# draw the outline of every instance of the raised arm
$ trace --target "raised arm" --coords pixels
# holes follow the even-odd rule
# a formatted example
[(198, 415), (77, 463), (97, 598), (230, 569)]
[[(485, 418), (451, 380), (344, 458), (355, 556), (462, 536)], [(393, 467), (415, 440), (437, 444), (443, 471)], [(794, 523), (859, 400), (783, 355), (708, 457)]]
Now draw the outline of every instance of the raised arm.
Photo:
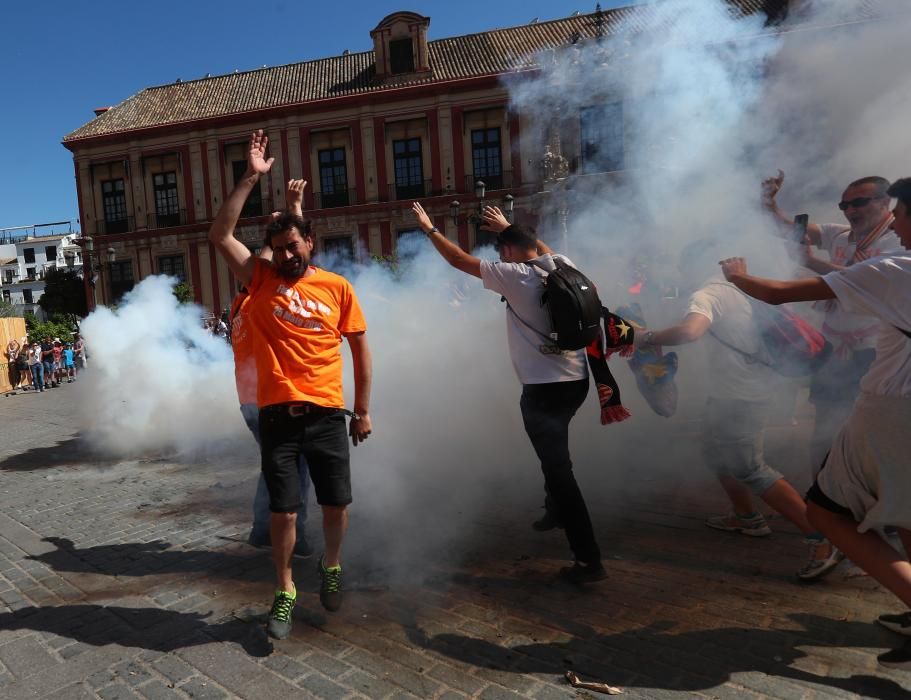
[(418, 221), (419, 225), (436, 249), (447, 262), (454, 267), (466, 273), (480, 278), (480, 259), (467, 253), (446, 238), (434, 225), (428, 214), (418, 202), (413, 202), (413, 209)]
[(247, 169), (220, 209), (209, 231), (209, 239), (224, 258), (236, 278), (244, 285), (249, 285), (252, 279), (255, 261), (254, 257), (246, 245), (235, 238), (234, 231), (245, 202), (262, 175), (269, 172), (275, 158), (265, 158), (269, 138), (260, 130), (252, 134), (247, 156)]
[(303, 216), (302, 204), (304, 191), (308, 181), (300, 179), (292, 179), (288, 181), (286, 194), (287, 210), (294, 215), (301, 217)]
[(784, 303), (832, 299), (837, 297), (822, 277), (817, 277), (788, 281), (774, 280), (756, 277), (748, 274), (745, 258), (736, 257), (726, 259), (720, 262), (725, 278), (746, 294), (768, 304), (777, 305)]
[(346, 336), (351, 350), (352, 356), (355, 390), (354, 412), (358, 416), (352, 420), (348, 431), (355, 446), (366, 439), (372, 433), (372, 423), (369, 413), (369, 408), (372, 378), (372, 358), (365, 332), (351, 334)]
[[(767, 211), (772, 214), (780, 230), (780, 235), (787, 237), (793, 233), (794, 225), (794, 219), (783, 212), (778, 205), (776, 198), (783, 184), (784, 178), (784, 172), (779, 170), (777, 176), (766, 178), (762, 183), (762, 204)], [(822, 241), (821, 234), (821, 228), (818, 224), (810, 223), (807, 227), (806, 237), (812, 245), (819, 247)]]

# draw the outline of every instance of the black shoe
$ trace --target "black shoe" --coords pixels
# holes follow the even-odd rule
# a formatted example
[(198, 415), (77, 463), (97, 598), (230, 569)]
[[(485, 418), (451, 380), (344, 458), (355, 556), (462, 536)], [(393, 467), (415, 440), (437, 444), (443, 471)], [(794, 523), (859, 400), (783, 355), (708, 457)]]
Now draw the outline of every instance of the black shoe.
[(907, 670), (911, 670), (911, 642), (907, 642), (904, 646), (879, 655), (877, 658), (879, 664), (884, 667), (892, 669)]
[(560, 574), (563, 579), (571, 583), (578, 585), (586, 583), (594, 583), (606, 579), (608, 575), (604, 567), (600, 562), (589, 564), (583, 564), (576, 561), (572, 567), (564, 567), (560, 569)]
[(911, 611), (899, 614), (883, 614), (878, 617), (877, 622), (884, 627), (894, 632), (907, 636), (911, 636)]
[(248, 538), (248, 544), (257, 548), (266, 548), (271, 547), (271, 535), (267, 532), (264, 533), (251, 530), (251, 532)]
[(334, 612), (338, 610), (341, 606), (343, 596), (341, 578), (342, 574), (340, 566), (330, 568), (326, 568), (323, 563), (323, 557), (320, 557), (318, 564), (318, 570), (321, 578), (320, 593), (320, 599), (321, 603), (325, 609)]
[(309, 558), (315, 553), (313, 548), (305, 536), (297, 536), (293, 552), (294, 556), (302, 558)]
[(542, 517), (532, 523), (532, 528), (537, 531), (542, 532), (551, 530), (557, 528), (563, 528), (563, 524), (552, 514), (547, 510)]

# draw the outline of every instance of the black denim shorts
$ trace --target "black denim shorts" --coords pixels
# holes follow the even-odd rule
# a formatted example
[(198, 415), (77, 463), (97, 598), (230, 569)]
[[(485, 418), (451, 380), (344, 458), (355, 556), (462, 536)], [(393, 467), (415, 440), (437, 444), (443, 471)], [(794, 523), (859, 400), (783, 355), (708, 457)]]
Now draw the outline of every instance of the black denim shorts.
[(348, 433), (345, 413), (338, 409), (312, 407), (300, 413), (285, 403), (261, 408), (259, 419), (261, 445), (262, 469), (270, 499), (270, 511), (277, 513), (288, 513), (297, 511), (302, 503), (298, 463), (299, 456), (303, 454), (307, 461), (317, 500), (320, 505), (345, 506), (352, 502)]

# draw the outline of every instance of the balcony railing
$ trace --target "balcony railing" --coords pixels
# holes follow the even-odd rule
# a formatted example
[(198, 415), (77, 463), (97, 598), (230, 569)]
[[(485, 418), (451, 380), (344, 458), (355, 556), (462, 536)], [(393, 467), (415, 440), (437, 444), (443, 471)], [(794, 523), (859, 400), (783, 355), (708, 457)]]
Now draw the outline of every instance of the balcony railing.
[(484, 182), (487, 192), (504, 189), (508, 189), (513, 187), (512, 171), (504, 171), (497, 175), (466, 175), (463, 192), (466, 193), (474, 193), (476, 184), (479, 180)]
[(149, 228), (165, 228), (183, 225), (187, 223), (186, 209), (181, 209), (172, 213), (152, 213), (148, 214), (147, 219)]
[(433, 196), (432, 185), (432, 180), (425, 180), (415, 184), (390, 184), (388, 190), (389, 201), (412, 200)]
[(334, 208), (354, 205), (358, 203), (356, 189), (345, 189), (332, 192), (314, 192), (314, 209)]
[(135, 226), (134, 217), (129, 216), (119, 219), (105, 220), (98, 222), (99, 226), (98, 232), (102, 234), (115, 234), (124, 233), (135, 230)]

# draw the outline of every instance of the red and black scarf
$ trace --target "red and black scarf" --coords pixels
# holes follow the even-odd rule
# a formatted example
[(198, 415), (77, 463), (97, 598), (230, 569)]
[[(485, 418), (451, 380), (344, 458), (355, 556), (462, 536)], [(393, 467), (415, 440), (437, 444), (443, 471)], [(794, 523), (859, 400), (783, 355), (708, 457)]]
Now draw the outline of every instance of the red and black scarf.
[(619, 387), (609, 368), (607, 361), (612, 354), (619, 353), (626, 358), (632, 355), (635, 330), (634, 326), (602, 306), (602, 316), (603, 322), (597, 338), (585, 349), (588, 363), (597, 388), (601, 413), (601, 424), (605, 425), (622, 421), (632, 416), (627, 408), (622, 405)]

